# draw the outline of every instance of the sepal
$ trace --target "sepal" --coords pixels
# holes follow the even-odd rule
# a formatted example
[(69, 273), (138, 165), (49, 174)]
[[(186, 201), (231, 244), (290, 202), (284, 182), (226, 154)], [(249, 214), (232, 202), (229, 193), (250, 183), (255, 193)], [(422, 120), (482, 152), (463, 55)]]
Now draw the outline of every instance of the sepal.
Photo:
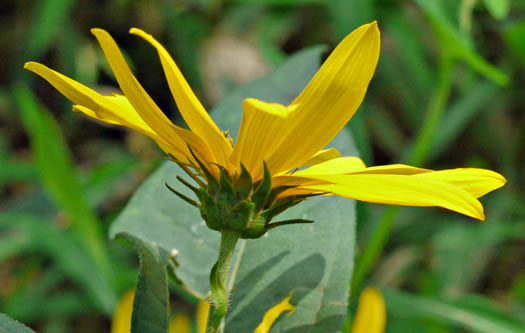
[(177, 191), (173, 188), (167, 183), (165, 183), (165, 186), (173, 193), (178, 196), (185, 201), (194, 206), (198, 208), (200, 208), (200, 206), (197, 202), (181, 193)]
[(190, 149), (193, 157), (200, 167), (199, 176), (192, 173), (189, 168), (183, 169), (193, 178), (198, 177), (205, 177), (207, 184), (198, 181), (200, 187), (193, 186), (181, 177), (177, 176), (178, 180), (196, 194), (200, 204), (165, 184), (172, 192), (187, 202), (199, 208), (202, 217), (209, 228), (220, 232), (229, 231), (237, 232), (241, 238), (260, 238), (269, 230), (282, 225), (305, 223), (312, 223), (313, 221), (301, 219), (295, 219), (270, 223), (274, 217), (289, 208), (312, 196), (318, 195), (323, 193), (287, 196), (281, 197), (282, 193), (287, 190), (296, 187), (287, 185), (272, 188), (272, 177), (268, 167), (264, 162), (264, 174), (262, 180), (252, 184), (252, 177), (245, 167), (241, 163), (241, 174), (230, 175), (224, 167), (217, 165), (220, 172), (218, 179), (205, 166)]
[(252, 197), (252, 201), (253, 201), (257, 210), (261, 210), (264, 206), (268, 199), (272, 190), (271, 174), (269, 168), (264, 161), (264, 175), (262, 180), (256, 188)]

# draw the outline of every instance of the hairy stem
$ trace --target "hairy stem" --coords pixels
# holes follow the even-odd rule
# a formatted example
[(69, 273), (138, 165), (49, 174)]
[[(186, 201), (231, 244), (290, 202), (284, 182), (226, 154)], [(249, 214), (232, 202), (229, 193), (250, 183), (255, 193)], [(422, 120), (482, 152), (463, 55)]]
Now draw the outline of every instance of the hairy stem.
[(221, 241), (218, 260), (212, 269), (210, 275), (211, 297), (212, 309), (208, 318), (208, 332), (215, 333), (220, 331), (221, 323), (228, 310), (228, 291), (226, 287), (234, 250), (240, 235), (237, 231), (225, 230), (221, 232)]

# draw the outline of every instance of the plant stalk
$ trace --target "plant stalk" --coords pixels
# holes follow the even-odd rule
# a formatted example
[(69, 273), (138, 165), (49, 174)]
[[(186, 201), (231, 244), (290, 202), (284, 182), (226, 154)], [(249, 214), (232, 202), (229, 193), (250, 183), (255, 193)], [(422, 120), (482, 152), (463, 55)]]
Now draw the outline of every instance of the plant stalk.
[(228, 298), (227, 281), (230, 269), (232, 257), (238, 240), (240, 235), (239, 232), (228, 230), (223, 230), (221, 233), (221, 240), (219, 254), (217, 262), (213, 267), (210, 274), (211, 298), (211, 302), (212, 308), (208, 317), (207, 332), (214, 333), (222, 332), (221, 323), (228, 310)]

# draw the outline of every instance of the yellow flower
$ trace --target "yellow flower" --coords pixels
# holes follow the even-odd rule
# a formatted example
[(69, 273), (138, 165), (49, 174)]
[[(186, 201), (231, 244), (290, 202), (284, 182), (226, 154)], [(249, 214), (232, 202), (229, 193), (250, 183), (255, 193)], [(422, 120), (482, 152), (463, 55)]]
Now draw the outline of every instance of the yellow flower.
[(381, 333), (385, 331), (386, 321), (386, 308), (382, 294), (377, 288), (371, 287), (367, 287), (361, 294), (357, 312), (352, 327), (352, 333)]
[[(134, 298), (135, 294), (135, 288), (129, 290), (121, 297), (113, 316), (111, 326), (111, 333), (129, 333), (131, 330), (131, 324)], [(169, 324), (169, 333), (191, 333), (193, 325), (189, 316), (185, 312), (180, 312), (173, 315)], [(203, 300), (199, 302), (197, 307), (196, 320), (196, 333), (205, 333), (206, 327), (206, 322), (209, 309), (209, 303)]]
[(129, 32), (143, 38), (157, 50), (172, 94), (184, 119), (190, 130), (174, 125), (157, 106), (131, 72), (116, 43), (105, 30), (92, 29), (103, 50), (124, 95), (104, 96), (81, 84), (38, 63), (28, 62), (25, 67), (44, 78), (75, 104), (74, 109), (103, 122), (125, 126), (149, 136), (178, 163), (193, 168), (199, 176), (206, 177), (204, 168), (219, 179), (222, 169), (233, 183), (241, 176), (243, 166), (249, 172), (253, 185), (263, 179), (266, 165), (271, 175), (272, 188), (291, 186), (286, 191), (279, 193), (279, 198), (320, 194), (332, 194), (369, 202), (413, 206), (438, 206), (479, 219), (484, 220), (483, 207), (477, 198), (504, 185), (505, 180), (500, 174), (488, 170), (467, 168), (439, 171), (417, 168), (401, 164), (367, 167), (358, 157), (343, 157), (334, 149), (323, 150), (352, 117), (362, 102), (378, 61), (380, 45), (380, 36), (376, 21), (357, 28), (339, 44), (300, 95), (289, 105), (269, 103), (251, 98), (246, 99), (243, 104), (244, 110), (239, 135), (235, 143), (217, 127), (191, 89), (173, 60), (163, 46), (150, 35), (134, 27)]

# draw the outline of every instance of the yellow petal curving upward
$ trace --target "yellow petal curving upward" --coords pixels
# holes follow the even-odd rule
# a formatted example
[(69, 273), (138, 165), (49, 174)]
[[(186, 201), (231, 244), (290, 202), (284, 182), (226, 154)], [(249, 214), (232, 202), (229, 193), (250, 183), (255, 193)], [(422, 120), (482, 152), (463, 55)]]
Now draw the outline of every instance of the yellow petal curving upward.
[(136, 28), (131, 28), (130, 33), (140, 36), (154, 46), (158, 52), (171, 92), (179, 108), (180, 113), (191, 130), (203, 139), (209, 146), (216, 159), (216, 163), (223, 166), (228, 169), (230, 156), (233, 148), (208, 114), (193, 92), (174, 61), (164, 47), (150, 35), (141, 30)]
[(310, 166), (325, 162), (329, 160), (335, 159), (341, 157), (340, 153), (337, 149), (333, 148), (330, 148), (319, 151), (316, 153), (306, 161), (304, 162), (302, 166)]
[(284, 129), (286, 119), (289, 111), (283, 105), (274, 103), (267, 103), (254, 99), (248, 98), (243, 103), (243, 115), (239, 134), (231, 158), (232, 163), (239, 165), (241, 162), (251, 174), (254, 181), (261, 179), (263, 174), (263, 161), (268, 159), (275, 146), (279, 143), (280, 135)]
[(347, 123), (356, 111), (363, 99), (370, 81), (374, 73), (379, 55), (380, 42), (379, 33), (376, 22), (362, 26), (354, 31), (343, 40), (335, 49), (300, 95), (288, 106), (291, 110), (286, 123), (286, 129), (280, 133), (280, 143), (267, 161), (270, 170), (277, 173), (301, 166), (314, 154), (325, 147)]
[(107, 123), (121, 125), (138, 131), (150, 137), (157, 142), (162, 149), (184, 162), (186, 161), (185, 147), (185, 143), (182, 139), (178, 138), (172, 141), (167, 141), (161, 137), (147, 124), (143, 120), (125, 97), (120, 95), (110, 96), (104, 96), (85, 86), (43, 65), (33, 62), (29, 62), (23, 67), (37, 74), (46, 80), (65, 96), (77, 105), (73, 106), (76, 111), (80, 111), (93, 118)]
[(101, 29), (92, 29), (92, 33), (95, 35), (118, 82), (120, 87), (130, 102), (133, 107), (145, 122), (162, 138), (168, 142), (176, 142), (185, 152), (187, 158), (192, 160), (191, 154), (186, 146), (189, 145), (201, 159), (204, 162), (210, 165), (216, 161), (207, 144), (196, 134), (176, 126), (168, 119), (151, 98), (133, 75), (113, 38), (105, 31)]
[(364, 163), (360, 158), (356, 157), (341, 157), (339, 158), (331, 159), (327, 161), (314, 165), (306, 169), (294, 173), (294, 176), (304, 176), (319, 175), (340, 174), (344, 174), (361, 170), (366, 169), (366, 165)]

